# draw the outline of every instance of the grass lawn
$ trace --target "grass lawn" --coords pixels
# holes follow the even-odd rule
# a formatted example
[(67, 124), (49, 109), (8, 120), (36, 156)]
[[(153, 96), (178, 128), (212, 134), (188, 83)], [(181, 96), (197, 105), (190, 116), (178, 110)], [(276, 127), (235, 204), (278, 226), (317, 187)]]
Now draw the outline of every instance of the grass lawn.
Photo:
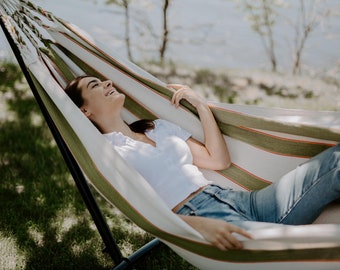
[[(1, 256), (0, 269), (111, 269), (114, 265), (108, 255), (102, 253), (103, 243), (69, 173), (67, 168), (33, 97), (23, 79), (20, 71), (15, 64), (0, 64), (0, 174), (1, 178), (0, 191), (0, 252)], [(95, 194), (99, 204), (118, 244), (121, 248), (124, 256), (128, 255), (153, 238), (144, 232), (123, 216), (119, 211)], [(135, 269), (195, 269), (163, 244), (135, 265)]]

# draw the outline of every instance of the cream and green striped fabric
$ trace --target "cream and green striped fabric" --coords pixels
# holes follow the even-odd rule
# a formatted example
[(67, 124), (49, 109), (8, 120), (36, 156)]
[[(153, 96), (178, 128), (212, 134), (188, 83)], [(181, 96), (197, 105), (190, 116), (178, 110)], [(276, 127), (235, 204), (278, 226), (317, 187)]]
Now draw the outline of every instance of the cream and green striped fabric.
[[(211, 246), (195, 231), (170, 211), (144, 179), (124, 162), (105, 139), (74, 105), (63, 92), (63, 88), (69, 80), (84, 73), (112, 80), (115, 84), (127, 97), (126, 106), (123, 113), (126, 121), (130, 122), (140, 118), (163, 118), (174, 122), (191, 132), (195, 138), (202, 140), (203, 136), (199, 120), (194, 109), (185, 102), (176, 110), (169, 102), (173, 92), (166, 88), (165, 84), (143, 70), (116, 55), (107, 48), (102, 49), (89, 37), (74, 26), (67, 23), (27, 1), (2, 1), (0, 10), (2, 18), (11, 30), (41, 97), (62, 136), (91, 183), (106, 199), (117, 207), (137, 225), (156, 236), (184, 258), (197, 267), (203, 269), (271, 269), (275, 268), (338, 269), (340, 265), (340, 224), (315, 224), (307, 226), (293, 226), (284, 229), (265, 227), (252, 231), (255, 240), (245, 240), (245, 250), (223, 252)], [(262, 188), (276, 181), (284, 174), (309, 158), (340, 141), (340, 112), (317, 112), (264, 108), (227, 104), (211, 103), (211, 108), (226, 139), (232, 156), (233, 165), (227, 171), (202, 171), (207, 178), (219, 184), (237, 189), (253, 190)]]

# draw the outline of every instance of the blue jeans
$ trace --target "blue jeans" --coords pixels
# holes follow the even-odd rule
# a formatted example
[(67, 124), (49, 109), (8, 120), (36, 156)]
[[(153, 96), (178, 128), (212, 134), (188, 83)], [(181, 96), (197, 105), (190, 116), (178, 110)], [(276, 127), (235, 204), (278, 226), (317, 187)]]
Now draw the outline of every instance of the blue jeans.
[(248, 229), (276, 224), (295, 225), (310, 224), (318, 217), (326, 205), (340, 197), (340, 144), (328, 149), (304, 163), (285, 175), (277, 182), (263, 189), (251, 192), (245, 191), (236, 191), (231, 189), (227, 189), (214, 185), (210, 185), (185, 204), (178, 210), (177, 214), (187, 215), (200, 216), (224, 220), (232, 224)]

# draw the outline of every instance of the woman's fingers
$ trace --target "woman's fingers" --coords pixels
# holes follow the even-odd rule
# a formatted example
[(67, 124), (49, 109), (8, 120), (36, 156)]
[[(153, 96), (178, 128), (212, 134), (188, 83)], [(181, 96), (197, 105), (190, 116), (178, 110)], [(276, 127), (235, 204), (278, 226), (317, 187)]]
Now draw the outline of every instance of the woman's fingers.
[(243, 248), (243, 244), (232, 234), (236, 233), (241, 235), (247, 238), (252, 238), (252, 236), (244, 230), (236, 226), (232, 225), (228, 223), (224, 223), (224, 226), (219, 229), (221, 229), (217, 234), (215, 239), (215, 243), (213, 243), (215, 246), (223, 250), (234, 249), (241, 249)]
[(187, 87), (187, 86), (180, 84), (167, 84), (168, 89), (169, 88), (172, 88), (176, 90), (179, 90), (180, 88)]
[(247, 238), (252, 239), (252, 238), (251, 234), (250, 234), (244, 230), (239, 227), (232, 225), (228, 223), (227, 225), (229, 228), (229, 234), (228, 238), (230, 243), (232, 244), (234, 248), (239, 249), (243, 248), (243, 247), (242, 243), (231, 233), (236, 233), (241, 235)]
[(184, 98), (185, 90), (191, 89), (189, 87), (184, 85), (178, 84), (168, 84), (167, 87), (171, 88), (177, 91), (173, 94), (172, 98), (171, 103), (177, 107), (179, 106), (179, 104), (180, 100)]
[(235, 241), (237, 239), (233, 239), (233, 236), (230, 234), (226, 234), (218, 239), (218, 242), (216, 246), (221, 249), (224, 250), (237, 249), (241, 248)]
[(179, 103), (180, 101), (183, 97), (183, 91), (179, 90), (178, 90), (173, 94), (172, 98), (171, 103), (177, 107), (179, 106)]
[(187, 85), (175, 84), (168, 84), (167, 87), (171, 88), (175, 90), (176, 90), (173, 95), (172, 100), (171, 99), (172, 104), (178, 107), (181, 100), (181, 99), (185, 99), (189, 102), (194, 106), (196, 107), (199, 103), (204, 103), (205, 101)]
[(252, 239), (253, 239), (252, 235), (246, 231), (242, 229), (239, 227), (231, 225), (231, 226), (235, 227), (233, 228), (233, 232), (237, 233), (247, 238)]

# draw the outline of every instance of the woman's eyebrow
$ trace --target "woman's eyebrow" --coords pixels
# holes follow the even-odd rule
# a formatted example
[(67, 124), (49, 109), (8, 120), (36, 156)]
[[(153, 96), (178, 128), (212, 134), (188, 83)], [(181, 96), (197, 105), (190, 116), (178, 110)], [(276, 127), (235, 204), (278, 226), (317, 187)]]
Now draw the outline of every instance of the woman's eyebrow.
[(87, 84), (87, 88), (89, 88), (90, 84), (98, 81), (98, 79), (94, 79), (92, 80)]

